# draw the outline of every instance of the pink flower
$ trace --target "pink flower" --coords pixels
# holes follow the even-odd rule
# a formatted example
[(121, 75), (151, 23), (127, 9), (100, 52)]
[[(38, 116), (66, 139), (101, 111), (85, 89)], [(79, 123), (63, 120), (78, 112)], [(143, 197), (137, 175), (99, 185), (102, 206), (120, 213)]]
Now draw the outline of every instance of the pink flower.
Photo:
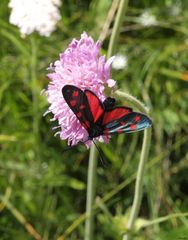
[[(100, 55), (100, 50), (101, 46), (99, 41), (96, 42), (84, 32), (81, 36), (80, 40), (73, 39), (69, 46), (64, 52), (60, 54), (60, 59), (55, 62), (53, 66), (52, 63), (49, 69), (52, 70), (52, 73), (48, 74), (50, 81), (46, 94), (48, 101), (50, 104), (49, 110), (46, 113), (51, 112), (55, 115), (52, 120), (58, 120), (59, 127), (62, 129), (55, 134), (60, 134), (60, 138), (63, 140), (67, 139), (69, 145), (76, 145), (79, 141), (83, 141), (87, 139), (88, 135), (87, 131), (82, 127), (79, 121), (74, 114), (65, 101), (62, 95), (62, 90), (63, 86), (69, 84), (74, 85), (78, 87), (83, 90), (85, 89), (89, 89), (92, 91), (103, 101), (105, 98), (104, 90), (106, 86), (110, 87), (114, 87), (115, 81), (110, 78), (110, 66), (113, 60), (113, 58), (108, 59), (105, 63), (105, 56)], [(101, 137), (103, 141), (107, 142), (107, 138)], [(89, 140), (87, 143), (88, 147), (90, 145)]]

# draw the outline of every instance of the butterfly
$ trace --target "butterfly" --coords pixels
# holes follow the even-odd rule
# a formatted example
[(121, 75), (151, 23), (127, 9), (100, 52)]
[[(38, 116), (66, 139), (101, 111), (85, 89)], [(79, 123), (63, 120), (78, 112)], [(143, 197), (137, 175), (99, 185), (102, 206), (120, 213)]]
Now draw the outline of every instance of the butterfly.
[(108, 97), (102, 102), (95, 93), (87, 89), (83, 91), (79, 88), (73, 85), (65, 85), (62, 89), (62, 93), (65, 100), (69, 107), (73, 112), (76, 116), (80, 123), (86, 130), (88, 134), (88, 138), (84, 142), (88, 141), (100, 136), (109, 136), (117, 134), (134, 132), (142, 130), (146, 128), (151, 127), (152, 123), (151, 119), (143, 113), (138, 112), (134, 112), (131, 108), (124, 106), (119, 106), (115, 107), (116, 100), (114, 98)]

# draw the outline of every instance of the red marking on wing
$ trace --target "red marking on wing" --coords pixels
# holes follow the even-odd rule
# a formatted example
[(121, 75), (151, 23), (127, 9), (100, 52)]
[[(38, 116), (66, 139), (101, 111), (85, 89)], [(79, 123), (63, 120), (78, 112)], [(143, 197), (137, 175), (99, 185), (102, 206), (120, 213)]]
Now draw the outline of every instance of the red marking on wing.
[(84, 121), (86, 122), (81, 122), (82, 126), (87, 129), (90, 128), (90, 122), (88, 121)]
[(79, 112), (75, 114), (77, 115), (76, 116), (79, 118), (83, 115), (81, 114), (83, 113)]
[(101, 117), (104, 112), (103, 106), (101, 102), (97, 96), (92, 92), (88, 90), (86, 90), (85, 93), (87, 97), (89, 104), (91, 113), (92, 113), (94, 119), (94, 123), (98, 121), (97, 120)]
[(71, 100), (70, 103), (71, 107), (77, 106), (76, 105), (76, 100)]
[(82, 109), (86, 108), (86, 106), (82, 104), (82, 106), (81, 104), (79, 108), (81, 109), (79, 110), (84, 110)]
[(77, 97), (79, 93), (77, 90), (74, 90), (72, 94), (73, 97)]
[(89, 121), (85, 121), (86, 124), (89, 128), (90, 126), (90, 122)]
[(136, 125), (135, 124), (131, 124), (130, 126), (131, 130), (135, 130), (136, 129)]
[(125, 125), (125, 123), (126, 122), (122, 121), (120, 123), (121, 126)]
[(110, 133), (108, 129), (105, 129), (103, 133), (106, 135), (109, 135)]
[(136, 121), (134, 122), (139, 122), (141, 118), (140, 116), (136, 115), (134, 119)]
[(130, 108), (122, 107), (118, 107), (110, 111), (105, 112), (103, 119), (102, 125), (105, 125), (111, 122), (119, 119), (124, 116), (128, 114), (132, 111)]
[(122, 129), (118, 129), (117, 131), (118, 133), (122, 133), (124, 131)]

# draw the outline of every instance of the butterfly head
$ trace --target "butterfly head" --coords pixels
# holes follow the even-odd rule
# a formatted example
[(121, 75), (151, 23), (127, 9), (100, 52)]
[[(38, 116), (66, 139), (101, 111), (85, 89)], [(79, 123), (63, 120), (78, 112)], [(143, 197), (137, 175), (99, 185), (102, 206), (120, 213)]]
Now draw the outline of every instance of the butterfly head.
[(107, 97), (103, 103), (104, 106), (106, 111), (109, 110), (113, 109), (113, 108), (115, 105), (115, 99), (110, 97)]

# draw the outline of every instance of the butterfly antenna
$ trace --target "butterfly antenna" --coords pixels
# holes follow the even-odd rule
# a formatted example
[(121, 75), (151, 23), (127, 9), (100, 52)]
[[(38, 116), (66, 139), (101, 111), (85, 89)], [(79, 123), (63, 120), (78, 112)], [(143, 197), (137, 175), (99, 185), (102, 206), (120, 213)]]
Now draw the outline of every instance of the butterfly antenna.
[(94, 144), (99, 153), (99, 157), (102, 164), (106, 169), (108, 166), (107, 162), (104, 160), (102, 151), (101, 150), (94, 140), (91, 141), (94, 143)]

